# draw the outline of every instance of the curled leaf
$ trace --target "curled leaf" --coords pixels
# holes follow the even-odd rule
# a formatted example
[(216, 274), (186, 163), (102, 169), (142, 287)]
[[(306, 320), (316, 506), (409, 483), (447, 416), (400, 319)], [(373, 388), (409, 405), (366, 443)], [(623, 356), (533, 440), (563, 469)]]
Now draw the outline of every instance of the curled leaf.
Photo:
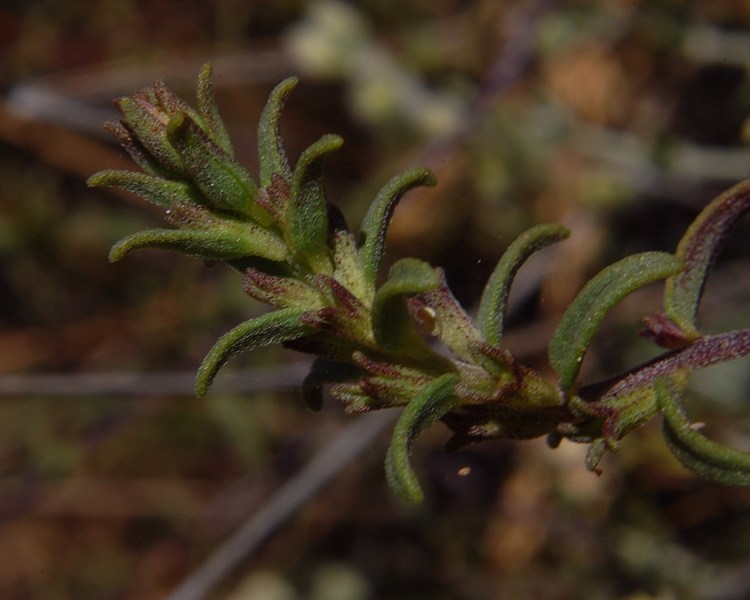
[(385, 348), (393, 350), (407, 348), (421, 348), (426, 345), (414, 330), (405, 301), (408, 296), (436, 289), (440, 286), (441, 280), (440, 273), (430, 265), (417, 259), (407, 258), (396, 262), (391, 268), (388, 279), (378, 290), (375, 295), (372, 310), (372, 326), (376, 341)]
[(550, 342), (549, 349), (550, 364), (559, 377), (561, 389), (569, 392), (575, 382), (587, 349), (593, 337), (607, 313), (618, 303), (631, 293), (643, 286), (676, 274), (683, 268), (682, 262), (671, 254), (660, 252), (647, 252), (627, 257), (602, 270), (586, 284), (566, 310)]
[(719, 196), (704, 209), (687, 230), (677, 247), (676, 256), (685, 263), (685, 270), (667, 279), (665, 289), (665, 311), (668, 317), (684, 331), (685, 335), (693, 339), (699, 336), (695, 321), (696, 315), (709, 270), (731, 228), (750, 208), (750, 179), (737, 185)]
[(217, 225), (214, 229), (208, 230), (184, 229), (180, 230), (166, 229), (153, 229), (139, 232), (126, 237), (115, 244), (110, 251), (109, 260), (116, 263), (132, 250), (147, 248), (156, 248), (177, 251), (208, 260), (229, 260), (253, 256), (263, 257), (272, 260), (283, 260), (286, 256), (286, 250), (280, 240), (267, 231), (248, 223), (227, 225)]
[(234, 158), (234, 152), (230, 138), (216, 104), (214, 92), (213, 79), (213, 70), (210, 63), (206, 63), (203, 67), (199, 75), (199, 80), (197, 91), (197, 99), (199, 112), (212, 139), (228, 156)]
[(431, 171), (425, 168), (413, 168), (391, 179), (378, 193), (370, 207), (363, 221), (358, 240), (359, 253), (364, 269), (365, 278), (372, 283), (375, 281), (385, 248), (387, 229), (396, 205), (403, 195), (412, 188), (419, 186), (434, 186), (437, 182)]
[(655, 386), (659, 408), (664, 416), (664, 436), (671, 450), (681, 463), (704, 478), (730, 485), (750, 485), (750, 453), (741, 452), (710, 440), (693, 428), (683, 409), (679, 400), (679, 389), (671, 378), (662, 377), (655, 382)]
[(199, 203), (199, 196), (193, 186), (186, 182), (167, 179), (142, 173), (120, 170), (104, 170), (93, 175), (87, 180), (87, 184), (92, 187), (116, 187), (136, 194), (148, 200), (157, 205), (168, 208), (175, 202), (184, 202)]
[(325, 271), (329, 270), (326, 252), (329, 230), (327, 201), (322, 179), (322, 168), (325, 158), (343, 144), (343, 139), (335, 135), (324, 135), (302, 153), (295, 167), (291, 184), (291, 199), (288, 212), (288, 239), (290, 246), (313, 266)]
[(237, 326), (222, 336), (209, 351), (199, 367), (196, 380), (196, 394), (201, 397), (207, 392), (220, 368), (230, 359), (240, 353), (257, 347), (295, 339), (314, 333), (316, 329), (302, 322), (301, 317), (305, 311), (290, 308), (275, 311), (247, 321)]
[(291, 180), (291, 172), (284, 149), (278, 126), (280, 114), (288, 95), (298, 83), (298, 78), (290, 77), (278, 84), (271, 93), (260, 118), (258, 130), (258, 146), (260, 170), (260, 183), (263, 188), (272, 183), (272, 175), (278, 174), (287, 182)]
[(477, 324), (487, 342), (495, 346), (499, 346), (502, 335), (504, 317), (511, 286), (518, 271), (525, 261), (534, 253), (553, 243), (567, 238), (570, 233), (567, 229), (559, 225), (549, 224), (542, 224), (531, 228), (521, 235), (508, 247), (491, 275), (482, 295), (477, 318)]
[(419, 434), (451, 410), (454, 402), (453, 393), (459, 381), (459, 375), (447, 373), (435, 379), (424, 387), (420, 393), (411, 400), (402, 413), (396, 425), (390, 445), (387, 452), (385, 466), (387, 479), (390, 486), (402, 499), (415, 504), (420, 504), (424, 497), (417, 478), (410, 463), (412, 447)]

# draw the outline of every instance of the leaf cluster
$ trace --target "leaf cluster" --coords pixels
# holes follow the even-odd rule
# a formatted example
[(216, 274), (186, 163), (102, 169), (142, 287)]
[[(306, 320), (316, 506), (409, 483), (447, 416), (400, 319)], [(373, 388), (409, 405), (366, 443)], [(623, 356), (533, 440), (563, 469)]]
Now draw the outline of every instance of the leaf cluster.
[[(238, 163), (213, 96), (211, 67), (206, 65), (199, 76), (197, 109), (193, 109), (161, 83), (115, 102), (123, 117), (109, 127), (144, 172), (104, 171), (91, 176), (89, 185), (118, 187), (136, 193), (164, 208), (170, 228), (150, 230), (130, 235), (113, 246), (110, 260), (119, 260), (132, 250), (149, 247), (177, 250), (210, 261), (223, 261), (244, 273), (243, 287), (248, 295), (270, 305), (274, 310), (236, 326), (219, 339), (198, 368), (196, 394), (205, 395), (221, 367), (237, 354), (275, 342), (317, 356), (304, 385), (304, 397), (311, 407), (320, 408), (325, 384), (350, 413), (402, 407), (385, 460), (388, 483), (404, 499), (421, 502), (424, 495), (409, 460), (414, 442), (427, 427), (442, 420), (453, 432), (448, 448), (492, 438), (526, 439), (546, 435), (552, 447), (564, 439), (590, 444), (586, 464), (595, 471), (605, 451), (616, 451), (625, 435), (660, 413), (664, 415), (664, 437), (678, 459), (699, 474), (724, 483), (750, 483), (750, 457), (710, 441), (690, 425), (680, 396), (692, 371), (750, 353), (750, 329), (705, 336), (697, 329), (696, 314), (709, 269), (732, 225), (750, 208), (750, 182), (742, 183), (710, 203), (687, 231), (675, 253), (647, 252), (622, 259), (593, 277), (568, 307), (549, 343), (549, 363), (557, 378), (552, 381), (522, 363), (501, 344), (509, 290), (518, 271), (532, 254), (570, 235), (560, 225), (546, 224), (531, 228), (510, 245), (490, 276), (474, 320), (451, 293), (442, 270), (416, 258), (405, 258), (393, 264), (384, 282), (377, 285), (390, 219), (400, 198), (412, 188), (436, 184), (431, 171), (417, 167), (392, 178), (378, 193), (357, 232), (352, 231), (326, 195), (323, 177), (324, 160), (344, 143), (340, 137), (326, 134), (303, 151), (294, 166), (290, 165), (278, 130), (281, 111), (297, 80), (290, 77), (273, 90), (258, 124), (259, 173), (257, 181)], [(664, 312), (646, 319), (645, 335), (667, 351), (660, 357), (608, 381), (582, 386), (579, 377), (582, 361), (599, 326), (610, 310), (633, 291), (660, 279), (665, 281)]]

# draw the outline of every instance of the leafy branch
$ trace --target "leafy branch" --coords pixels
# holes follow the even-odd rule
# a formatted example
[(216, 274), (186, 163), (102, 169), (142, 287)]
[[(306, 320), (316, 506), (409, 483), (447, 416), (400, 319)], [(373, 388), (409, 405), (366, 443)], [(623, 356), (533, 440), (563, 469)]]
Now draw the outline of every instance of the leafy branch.
[[(506, 304), (515, 275), (532, 253), (568, 237), (569, 231), (558, 225), (539, 225), (522, 234), (505, 252), (486, 285), (475, 322), (454, 297), (441, 270), (413, 257), (397, 261), (380, 287), (376, 283), (385, 249), (388, 224), (399, 199), (414, 187), (436, 184), (428, 169), (411, 169), (388, 181), (377, 195), (356, 235), (348, 228), (338, 210), (327, 199), (323, 179), (324, 160), (344, 143), (340, 137), (326, 134), (303, 151), (293, 169), (288, 161), (278, 129), (282, 107), (297, 81), (291, 77), (273, 89), (258, 126), (259, 172), (258, 182), (238, 163), (214, 99), (211, 67), (206, 64), (199, 77), (196, 111), (161, 83), (115, 102), (123, 118), (108, 125), (143, 172), (101, 171), (88, 179), (91, 186), (112, 186), (134, 192), (165, 209), (165, 218), (172, 228), (137, 232), (114, 245), (109, 258), (117, 261), (133, 250), (150, 247), (174, 250), (207, 260), (225, 262), (244, 273), (243, 288), (248, 295), (272, 306), (275, 310), (240, 324), (220, 338), (197, 369), (196, 394), (205, 395), (221, 367), (239, 353), (276, 342), (318, 356), (304, 385), (305, 400), (313, 409), (321, 406), (325, 384), (350, 414), (391, 407), (403, 407), (386, 458), (387, 480), (400, 497), (418, 504), (424, 496), (409, 460), (414, 442), (425, 429), (440, 420), (454, 432), (448, 448), (492, 438), (526, 439), (546, 435), (553, 448), (564, 439), (589, 444), (587, 466), (596, 472), (604, 452), (617, 450), (624, 435), (662, 413), (666, 442), (682, 463), (702, 476), (727, 484), (750, 484), (750, 455), (723, 447), (691, 427), (681, 397), (690, 374), (697, 369), (750, 354), (750, 328), (717, 335), (701, 335), (695, 318), (710, 267), (735, 222), (750, 208), (750, 182), (741, 183), (713, 201), (687, 230), (675, 253), (648, 252), (624, 258), (593, 277), (566, 310), (549, 344), (549, 361), (558, 380), (552, 382), (522, 363), (501, 344)], [(645, 319), (644, 335), (668, 351), (657, 358), (609, 380), (581, 387), (578, 371), (598, 327), (612, 308), (635, 290), (660, 279), (665, 281), (664, 312)]]

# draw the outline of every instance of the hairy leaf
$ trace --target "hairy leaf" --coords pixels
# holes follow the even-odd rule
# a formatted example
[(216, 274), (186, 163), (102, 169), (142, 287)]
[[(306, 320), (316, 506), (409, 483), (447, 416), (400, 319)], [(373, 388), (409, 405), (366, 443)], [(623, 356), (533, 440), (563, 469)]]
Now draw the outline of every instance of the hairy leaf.
[(693, 339), (699, 335), (695, 321), (696, 315), (709, 270), (732, 227), (750, 208), (750, 180), (738, 184), (715, 199), (704, 209), (687, 230), (676, 249), (676, 256), (685, 263), (685, 270), (667, 279), (665, 289), (665, 311), (668, 317), (683, 330), (686, 336)]
[(325, 257), (329, 231), (327, 202), (322, 179), (322, 166), (325, 158), (343, 144), (343, 139), (335, 135), (325, 135), (305, 150), (299, 158), (292, 176), (291, 191), (291, 200), (288, 213), (288, 230), (290, 246), (313, 266), (327, 270)]
[(391, 179), (378, 193), (370, 207), (363, 221), (358, 240), (359, 253), (363, 264), (365, 277), (372, 283), (375, 281), (385, 248), (387, 231), (389, 223), (396, 205), (403, 195), (412, 188), (419, 186), (434, 186), (437, 182), (431, 171), (425, 168), (413, 168)]
[(525, 261), (535, 252), (555, 242), (560, 241), (568, 237), (570, 233), (567, 229), (559, 225), (549, 224), (543, 224), (534, 227), (522, 234), (508, 247), (491, 275), (482, 295), (476, 323), (488, 343), (499, 346), (502, 335), (504, 318), (511, 286), (518, 271)]
[(441, 281), (440, 273), (427, 263), (413, 258), (407, 258), (396, 262), (391, 268), (388, 279), (378, 290), (375, 295), (372, 310), (372, 326), (376, 341), (385, 348), (392, 349), (410, 348), (419, 349), (426, 345), (413, 329), (409, 313), (405, 301), (406, 297), (439, 288)]
[(216, 104), (213, 83), (213, 70), (210, 63), (206, 63), (203, 67), (199, 76), (197, 92), (197, 99), (199, 112), (213, 141), (230, 157), (234, 159), (234, 152), (230, 138)]
[(171, 180), (142, 173), (120, 170), (104, 170), (93, 175), (87, 180), (87, 184), (92, 187), (116, 187), (136, 194), (148, 200), (157, 205), (168, 208), (175, 202), (185, 202), (198, 203), (200, 199), (194, 187), (187, 182)]
[(196, 394), (201, 397), (206, 393), (219, 370), (226, 362), (239, 353), (250, 350), (257, 347), (295, 339), (308, 335), (317, 330), (313, 327), (302, 322), (301, 317), (305, 311), (298, 309), (281, 309), (247, 321), (237, 326), (222, 336), (211, 349), (202, 362), (198, 370), (196, 381)]
[(272, 179), (272, 175), (276, 173), (289, 183), (291, 179), (291, 170), (287, 160), (279, 130), (279, 118), (287, 97), (299, 81), (296, 77), (290, 77), (278, 84), (271, 93), (260, 118), (258, 130), (258, 147), (260, 170), (260, 183), (262, 187), (270, 186)]
[(283, 260), (286, 256), (286, 250), (280, 240), (268, 232), (250, 224), (242, 224), (237, 226), (225, 227), (218, 226), (211, 230), (184, 229), (180, 230), (166, 229), (153, 229), (139, 232), (126, 237), (115, 244), (110, 251), (109, 260), (116, 263), (132, 250), (147, 248), (156, 248), (177, 251), (208, 260), (228, 260), (242, 258), (248, 256), (257, 256), (273, 260)]
[(406, 406), (397, 423), (387, 452), (385, 465), (387, 478), (390, 486), (402, 499), (415, 504), (422, 503), (424, 496), (410, 462), (412, 447), (419, 434), (451, 410), (454, 403), (453, 392), (459, 381), (458, 375), (448, 373), (435, 379), (424, 387), (420, 393)]
[(560, 385), (563, 390), (570, 391), (575, 382), (587, 349), (593, 337), (607, 313), (618, 303), (628, 295), (643, 286), (678, 273), (683, 267), (682, 262), (671, 254), (659, 252), (647, 252), (627, 257), (604, 269), (588, 282), (566, 310), (550, 342), (549, 353), (550, 364), (560, 378)]
[(664, 434), (669, 447), (681, 463), (701, 476), (721, 483), (733, 485), (750, 485), (750, 453), (741, 452), (727, 447), (710, 440), (693, 428), (683, 409), (679, 400), (679, 391), (675, 382), (663, 376), (655, 382), (658, 404), (664, 416)]

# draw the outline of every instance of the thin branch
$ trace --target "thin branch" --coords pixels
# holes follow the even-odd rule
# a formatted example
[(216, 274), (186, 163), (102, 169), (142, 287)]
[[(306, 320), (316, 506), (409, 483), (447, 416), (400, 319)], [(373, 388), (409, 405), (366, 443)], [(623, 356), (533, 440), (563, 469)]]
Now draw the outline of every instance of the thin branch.
[(339, 432), (337, 436), (309, 461), (307, 465), (272, 495), (260, 509), (248, 519), (236, 533), (226, 541), (165, 600), (201, 600), (207, 598), (218, 585), (223, 581), (278, 528), (302, 507), (372, 443), (384, 429), (395, 421), (396, 414), (390, 411), (376, 411), (359, 417)]

